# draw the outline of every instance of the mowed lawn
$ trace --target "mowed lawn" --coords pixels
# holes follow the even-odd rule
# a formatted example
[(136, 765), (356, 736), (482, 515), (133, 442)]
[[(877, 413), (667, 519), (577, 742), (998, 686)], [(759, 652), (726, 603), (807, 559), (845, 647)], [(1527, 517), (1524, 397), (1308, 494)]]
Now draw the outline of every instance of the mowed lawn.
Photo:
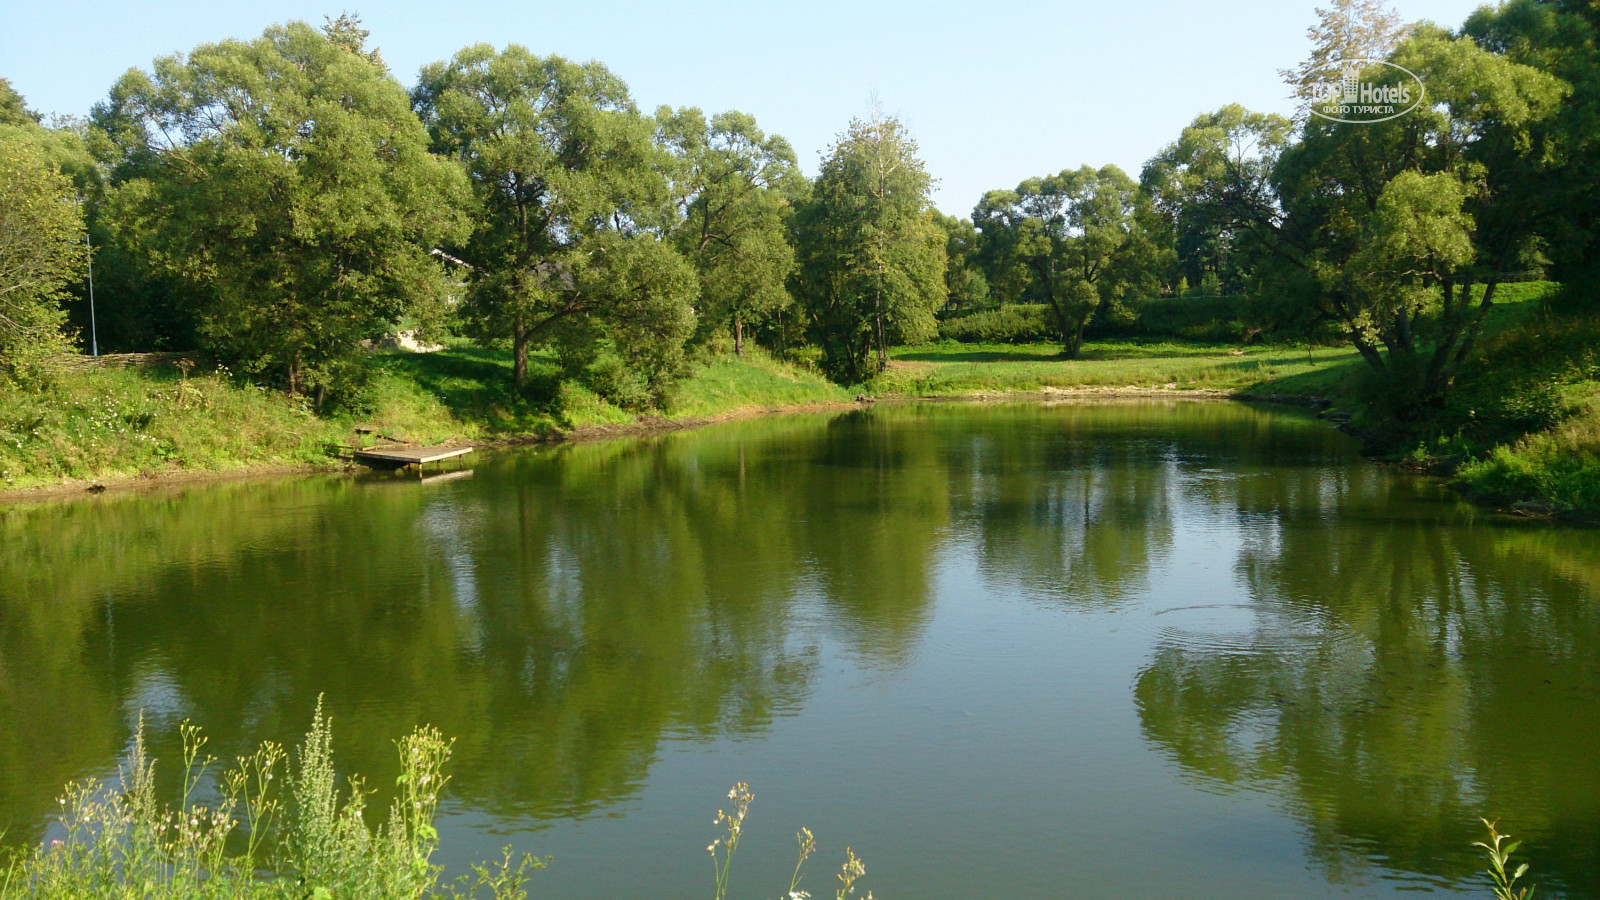
[(1353, 350), (1344, 347), (1238, 346), (1167, 342), (1157, 343), (1107, 342), (1086, 344), (1081, 359), (1064, 359), (1058, 345), (940, 344), (898, 348), (892, 355), (889, 370), (872, 384), (878, 393), (911, 396), (942, 396), (1053, 389), (1136, 388), (1241, 392), (1271, 396), (1321, 396), (1333, 391), (1359, 358)]

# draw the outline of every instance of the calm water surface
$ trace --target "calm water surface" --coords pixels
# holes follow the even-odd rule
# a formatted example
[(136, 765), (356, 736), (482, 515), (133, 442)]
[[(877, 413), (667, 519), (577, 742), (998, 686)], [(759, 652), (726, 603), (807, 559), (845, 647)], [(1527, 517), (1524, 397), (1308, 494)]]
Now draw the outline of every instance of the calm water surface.
[(1386, 897), (1418, 891), (1485, 894), (1472, 843), (1482, 814), (1522, 838), (1544, 890), (1600, 898), (1600, 535), (1506, 521), (1464, 507), (1432, 484), (1362, 462), (1347, 438), (1302, 414), (1227, 404), (1163, 402), (1083, 405), (912, 405), (744, 422), (668, 436), (532, 450), (480, 460), (470, 476), (443, 480), (296, 478), (0, 509), (0, 824), (10, 842), (41, 839), (63, 782), (114, 773), (142, 710), (157, 757), (171, 762), (181, 720), (202, 723), (220, 756), (300, 736), (324, 693), (341, 762), (381, 785), (394, 781), (393, 739), (426, 722), (457, 738), (439, 858), (454, 870), (509, 843), (556, 859), (531, 885), (537, 898), (709, 894), (712, 819), (732, 781), (749, 781), (757, 796), (734, 878), (737, 896), (776, 896), (786, 884), (794, 829), (809, 825), (821, 843), (804, 886), (825, 895), (847, 842), (868, 864), (867, 886), (883, 898), (1123, 898)]

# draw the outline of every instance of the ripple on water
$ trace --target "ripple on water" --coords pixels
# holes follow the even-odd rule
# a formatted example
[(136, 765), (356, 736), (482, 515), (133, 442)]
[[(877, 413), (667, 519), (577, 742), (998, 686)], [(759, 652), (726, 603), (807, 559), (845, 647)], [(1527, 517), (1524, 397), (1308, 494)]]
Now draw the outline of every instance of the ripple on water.
[(1321, 618), (1302, 610), (1275, 607), (1267, 608), (1255, 603), (1210, 603), (1168, 608), (1154, 611), (1143, 625), (1157, 643), (1202, 652), (1220, 652), (1232, 654), (1271, 654), (1302, 649), (1312, 645), (1326, 647), (1356, 640), (1355, 636), (1342, 629), (1330, 628)]

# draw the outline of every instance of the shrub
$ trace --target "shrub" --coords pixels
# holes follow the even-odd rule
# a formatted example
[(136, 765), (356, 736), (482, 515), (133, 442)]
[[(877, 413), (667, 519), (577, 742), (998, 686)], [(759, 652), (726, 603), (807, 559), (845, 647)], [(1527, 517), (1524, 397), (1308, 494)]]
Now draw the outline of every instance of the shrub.
[(1046, 342), (1060, 340), (1052, 312), (1048, 306), (1035, 304), (1008, 305), (994, 310), (979, 311), (959, 318), (949, 319), (939, 325), (939, 337), (964, 343), (1003, 343), (1018, 344)]

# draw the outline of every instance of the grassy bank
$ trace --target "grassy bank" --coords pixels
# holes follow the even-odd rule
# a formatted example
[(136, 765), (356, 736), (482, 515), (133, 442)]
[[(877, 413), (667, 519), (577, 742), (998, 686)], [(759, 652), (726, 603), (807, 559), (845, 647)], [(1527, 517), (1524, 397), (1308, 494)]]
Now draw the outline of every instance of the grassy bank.
[(1090, 342), (1079, 360), (1062, 359), (1055, 344), (942, 343), (897, 349), (888, 370), (868, 385), (837, 387), (805, 366), (777, 361), (760, 352), (702, 360), (665, 410), (645, 415), (615, 406), (581, 385), (563, 378), (554, 358), (534, 357), (525, 387), (512, 386), (509, 354), (458, 344), (436, 353), (376, 352), (369, 358), (369, 379), (339, 408), (318, 416), (305, 401), (252, 385), (224, 370), (187, 375), (172, 366), (59, 373), (43, 391), (0, 386), (0, 490), (336, 463), (349, 447), (389, 440), (425, 443), (523, 441), (696, 423), (742, 413), (849, 403), (860, 393), (883, 397), (990, 397), (1008, 393), (1134, 391), (1183, 392), (1291, 402), (1328, 401), (1354, 414), (1356, 427), (1387, 455), (1454, 476), (1465, 493), (1485, 503), (1534, 511), (1600, 517), (1600, 326), (1591, 314), (1563, 313), (1541, 290), (1525, 289), (1495, 310), (1487, 334), (1446, 408), (1401, 430), (1372, 411), (1376, 388), (1355, 352), (1341, 347), (1272, 346), (1126, 340)]
[(1559, 307), (1530, 314), (1521, 322), (1490, 337), (1480, 351), (1472, 375), (1463, 379), (1458, 393), (1431, 434), (1419, 443), (1419, 453), (1453, 464), (1457, 483), (1470, 498), (1531, 513), (1555, 513), (1600, 522), (1600, 319), (1590, 309)]
[(1480, 339), (1443, 404), (1412, 421), (1398, 422), (1392, 411), (1393, 390), (1354, 358), (1320, 372), (1284, 373), (1245, 393), (1268, 398), (1310, 394), (1326, 398), (1352, 416), (1352, 430), (1363, 438), (1372, 455), (1448, 477), (1466, 496), (1480, 503), (1534, 515), (1551, 515), (1581, 521), (1600, 522), (1600, 320), (1588, 295), (1543, 282), (1506, 285)]
[(367, 383), (340, 408), (316, 415), (306, 400), (259, 388), (225, 370), (187, 374), (170, 365), (141, 369), (97, 369), (56, 373), (41, 389), (25, 390), (0, 382), (0, 490), (46, 487), (71, 483), (335, 464), (344, 448), (386, 440), (432, 443), (539, 439), (674, 420), (693, 421), (754, 410), (848, 402), (854, 395), (817, 375), (757, 354), (715, 359), (697, 368), (665, 413), (645, 417), (613, 405), (581, 386), (560, 379), (554, 359), (535, 359), (529, 385), (519, 390), (512, 385), (509, 355), (459, 345), (438, 353), (375, 352)]
[[(187, 374), (170, 365), (139, 369), (94, 369), (56, 374), (43, 391), (0, 387), (0, 489), (23, 489), (74, 483), (336, 463), (345, 448), (385, 440), (427, 443), (514, 441), (701, 421), (753, 411), (813, 407), (850, 402), (859, 394), (907, 397), (956, 397), (1056, 390), (1152, 389), (1227, 393), (1247, 390), (1278, 398), (1315, 394), (1354, 354), (1337, 349), (1241, 348), (1175, 343), (1089, 344), (1082, 360), (1064, 360), (1054, 345), (977, 345), (951, 343), (898, 350), (888, 371), (869, 385), (838, 387), (803, 366), (778, 361), (760, 352), (716, 357), (699, 364), (664, 411), (644, 415), (614, 406), (576, 382), (562, 379), (554, 359), (534, 358), (526, 387), (512, 385), (509, 354), (462, 345), (428, 354), (389, 351), (372, 354), (368, 382), (339, 408), (317, 415), (305, 400), (256, 387), (224, 370)], [(1272, 387), (1293, 378), (1292, 387)]]
[[(871, 385), (875, 392), (900, 396), (980, 396), (996, 392), (1117, 389), (1129, 388), (1259, 394), (1284, 400), (1322, 395), (1356, 357), (1355, 352), (1338, 348), (1245, 347), (1177, 342), (1144, 343), (1114, 341), (1086, 344), (1081, 360), (1062, 359), (1059, 345), (964, 344), (951, 342), (898, 350), (888, 370)], [(1290, 378), (1292, 387), (1272, 387)]]

